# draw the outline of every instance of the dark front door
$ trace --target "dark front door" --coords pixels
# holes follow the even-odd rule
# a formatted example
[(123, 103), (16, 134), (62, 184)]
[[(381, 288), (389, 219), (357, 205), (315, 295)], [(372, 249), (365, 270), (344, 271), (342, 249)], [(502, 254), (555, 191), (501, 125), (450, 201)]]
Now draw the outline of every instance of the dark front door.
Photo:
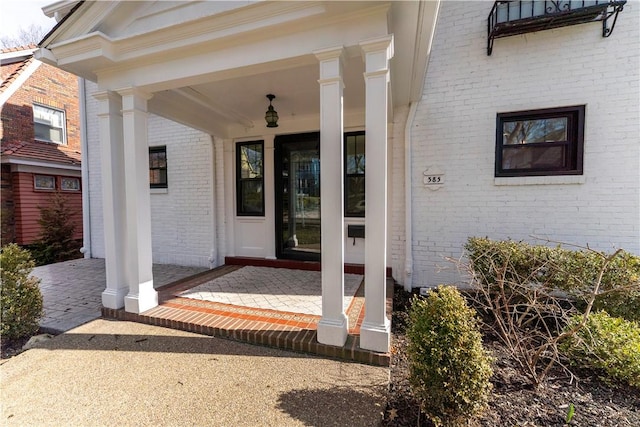
[(302, 260), (320, 260), (320, 166), (319, 133), (277, 136), (275, 140), (276, 235), (276, 254), (278, 258)]

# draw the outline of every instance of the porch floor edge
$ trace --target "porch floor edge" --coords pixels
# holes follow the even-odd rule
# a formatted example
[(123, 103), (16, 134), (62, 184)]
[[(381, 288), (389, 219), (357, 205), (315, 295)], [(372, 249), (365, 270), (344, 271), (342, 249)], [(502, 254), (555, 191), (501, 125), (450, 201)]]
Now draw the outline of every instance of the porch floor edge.
[[(237, 264), (225, 265), (209, 271), (181, 279), (158, 289), (159, 293), (159, 305), (140, 314), (127, 312), (123, 309), (101, 308), (102, 318), (141, 323), (243, 342), (353, 362), (386, 367), (390, 366), (390, 353), (383, 353), (367, 350), (360, 347), (360, 328), (364, 315), (364, 297), (360, 288), (347, 311), (351, 318), (349, 333), (345, 344), (341, 347), (318, 343), (317, 337), (317, 326), (320, 316), (307, 314), (300, 314), (242, 306), (237, 306), (180, 297), (180, 292), (198, 285), (210, 279), (223, 276), (242, 267)], [(388, 278), (386, 284), (386, 310), (390, 320), (392, 316), (394, 285), (393, 279)], [(361, 302), (355, 303), (357, 297)]]
[(375, 352), (360, 348), (359, 343), (360, 339), (359, 335), (349, 334), (344, 346), (340, 347), (322, 344), (317, 341), (317, 331), (313, 329), (286, 330), (284, 325), (279, 326), (257, 321), (236, 319), (230, 319), (217, 315), (208, 315), (193, 317), (193, 313), (175, 309), (169, 310), (164, 308), (161, 313), (153, 314), (154, 309), (140, 314), (126, 312), (124, 309), (114, 309), (102, 307), (102, 318), (123, 321), (128, 321), (163, 327), (243, 342), (250, 344), (277, 348), (285, 350), (377, 366), (390, 367), (390, 354)]

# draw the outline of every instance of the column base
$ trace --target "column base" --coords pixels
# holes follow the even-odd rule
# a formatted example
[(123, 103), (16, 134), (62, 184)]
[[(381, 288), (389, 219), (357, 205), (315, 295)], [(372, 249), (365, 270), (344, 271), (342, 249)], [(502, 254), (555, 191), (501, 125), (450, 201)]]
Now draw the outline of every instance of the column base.
[(326, 319), (324, 318), (320, 320), (317, 326), (317, 338), (319, 343), (341, 347), (345, 344), (348, 334), (348, 318), (343, 314), (341, 319)]
[(115, 309), (119, 309), (125, 306), (125, 297), (129, 291), (127, 287), (114, 289), (108, 288), (103, 291), (101, 295), (102, 305), (107, 308)]
[(137, 294), (129, 293), (124, 299), (125, 311), (138, 314), (155, 307), (158, 305), (158, 293), (153, 287), (153, 280), (139, 285), (139, 290)]
[(385, 324), (383, 325), (371, 324), (363, 321), (360, 331), (360, 347), (364, 349), (384, 353), (388, 353), (390, 348), (390, 324), (389, 320), (385, 318)]

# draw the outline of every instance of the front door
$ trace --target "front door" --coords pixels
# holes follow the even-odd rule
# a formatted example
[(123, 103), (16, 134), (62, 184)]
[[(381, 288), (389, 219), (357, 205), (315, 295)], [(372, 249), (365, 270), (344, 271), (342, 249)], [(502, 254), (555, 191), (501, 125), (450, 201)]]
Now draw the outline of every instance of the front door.
[(319, 133), (302, 134), (277, 136), (275, 140), (276, 235), (276, 254), (278, 258), (320, 261), (320, 170)]

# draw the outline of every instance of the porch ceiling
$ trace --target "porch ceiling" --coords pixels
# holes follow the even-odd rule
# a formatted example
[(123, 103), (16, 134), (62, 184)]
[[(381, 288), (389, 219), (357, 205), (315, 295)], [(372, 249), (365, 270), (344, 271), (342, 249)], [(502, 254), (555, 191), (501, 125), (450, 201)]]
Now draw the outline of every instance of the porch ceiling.
[[(300, 123), (301, 119), (307, 126), (309, 121), (318, 121), (320, 101), (319, 88), (319, 67), (314, 57), (314, 63), (245, 76), (191, 85), (156, 93), (149, 103), (150, 111), (173, 119), (195, 128), (223, 137), (248, 135), (265, 133), (265, 122), (264, 118), (268, 105), (267, 93), (276, 95), (273, 105), (279, 115), (280, 131), (291, 127), (292, 122)], [(363, 76), (364, 65), (360, 55), (345, 59), (344, 78), (344, 111), (347, 116), (362, 114), (365, 100), (364, 92), (365, 88)]]

